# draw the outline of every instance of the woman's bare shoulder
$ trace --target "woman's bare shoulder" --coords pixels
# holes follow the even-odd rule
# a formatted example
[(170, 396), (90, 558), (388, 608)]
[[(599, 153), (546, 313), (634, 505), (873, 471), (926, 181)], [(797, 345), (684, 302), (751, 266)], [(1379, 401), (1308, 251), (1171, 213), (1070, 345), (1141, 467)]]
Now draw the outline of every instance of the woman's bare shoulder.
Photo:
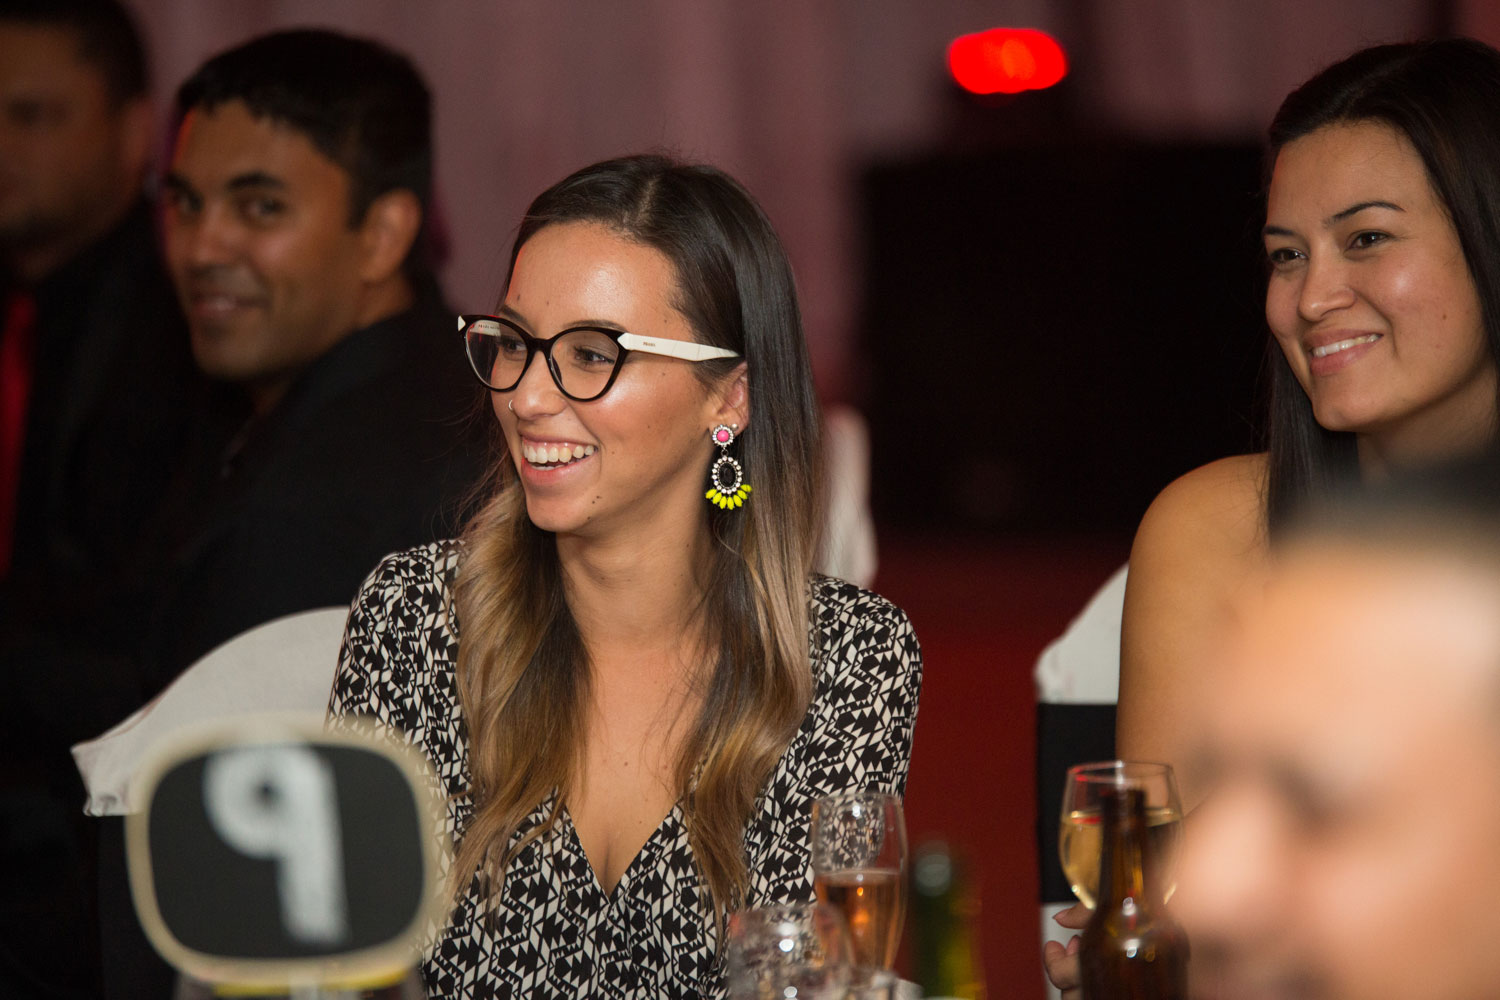
[[(1117, 748), (1125, 755), (1141, 759), (1164, 760), (1181, 767), (1189, 756), (1196, 713), (1193, 688), (1199, 669), (1217, 655), (1235, 594), (1255, 578), (1265, 551), (1264, 510), (1265, 455), (1244, 455), (1212, 462), (1176, 479), (1155, 499), (1142, 521), (1132, 549), (1123, 615)], [(1200, 789), (1192, 773), (1179, 773), (1184, 801), (1195, 801)]]
[(1223, 458), (1192, 470), (1169, 484), (1152, 503), (1142, 520), (1131, 554), (1132, 574), (1141, 560), (1152, 561), (1160, 557), (1219, 560), (1255, 556), (1263, 549), (1266, 457), (1263, 453)]

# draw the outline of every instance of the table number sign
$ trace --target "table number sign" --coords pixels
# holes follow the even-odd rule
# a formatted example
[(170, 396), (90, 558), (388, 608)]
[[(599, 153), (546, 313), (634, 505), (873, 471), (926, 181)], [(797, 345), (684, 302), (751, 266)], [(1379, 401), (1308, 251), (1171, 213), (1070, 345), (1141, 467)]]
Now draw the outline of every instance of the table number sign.
[(262, 719), (222, 725), (171, 741), (142, 771), (143, 808), (126, 819), (127, 850), (132, 891), (142, 924), (156, 949), (183, 973), (204, 981), (275, 985), (354, 981), (391, 975), (414, 964), (416, 939), (435, 912), (439, 846), (421, 761), (374, 736), (325, 732), (315, 720)]

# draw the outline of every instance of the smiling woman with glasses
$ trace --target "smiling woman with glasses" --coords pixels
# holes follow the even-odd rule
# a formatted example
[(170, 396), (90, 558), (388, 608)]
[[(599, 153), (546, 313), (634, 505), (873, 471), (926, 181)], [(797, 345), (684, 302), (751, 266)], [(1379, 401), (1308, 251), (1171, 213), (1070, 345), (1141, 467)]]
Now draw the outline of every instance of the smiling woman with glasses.
[(365, 713), (401, 731), (432, 760), (448, 796), (445, 832), (456, 840), (450, 923), (429, 945), (423, 971), (430, 996), (722, 997), (724, 917), (742, 907), (812, 899), (808, 828), (812, 800), (838, 791), (904, 791), (920, 676), (920, 651), (905, 615), (877, 596), (811, 572), (819, 518), (819, 418), (789, 262), (765, 215), (739, 183), (716, 169), (649, 156), (608, 161), (583, 169), (537, 197), (517, 232), (505, 292), (493, 315), (462, 315), (457, 324), (505, 444), (490, 499), (457, 542), (394, 555), (375, 571), (352, 608), (331, 708), (334, 721)]

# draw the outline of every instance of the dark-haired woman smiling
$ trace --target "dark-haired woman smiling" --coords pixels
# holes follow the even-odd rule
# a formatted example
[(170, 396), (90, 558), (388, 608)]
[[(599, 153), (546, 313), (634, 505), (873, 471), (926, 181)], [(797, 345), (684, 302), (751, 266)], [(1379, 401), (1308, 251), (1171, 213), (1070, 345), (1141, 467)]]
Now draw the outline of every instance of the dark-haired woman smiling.
[(647, 156), (599, 163), (564, 180), (534, 201), (517, 235), (506, 293), (496, 315), (461, 319), (475, 371), (487, 385), (506, 447), (495, 495), (458, 543), (397, 554), (379, 567), (354, 604), (332, 704), (334, 716), (368, 713), (405, 732), (434, 762), (450, 795), (447, 823), (458, 844), (451, 880), (454, 914), (427, 954), (423, 972), (432, 996), (709, 996), (722, 993), (721, 922), (732, 908), (812, 896), (806, 829), (814, 797), (855, 787), (903, 791), (920, 678), (920, 652), (904, 615), (881, 598), (811, 573), (817, 518), (818, 418), (789, 265), (764, 215), (739, 185), (719, 171)]
[[(1125, 756), (1182, 763), (1193, 739), (1194, 668), (1214, 655), (1231, 596), (1255, 577), (1270, 538), (1291, 509), (1341, 481), (1374, 477), (1492, 448), (1496, 437), (1500, 351), (1500, 53), (1475, 41), (1455, 40), (1367, 49), (1326, 70), (1287, 98), (1269, 130), (1275, 156), (1263, 233), (1269, 268), (1265, 313), (1274, 341), (1272, 408), (1268, 453), (1222, 460), (1192, 472), (1164, 490), (1143, 519), (1132, 553), (1122, 638), (1119, 746)], [(1179, 769), (1184, 805), (1191, 808), (1205, 791), (1191, 767)]]
[[(1319, 73), (1287, 97), (1269, 129), (1272, 163), (1263, 236), (1268, 268), (1265, 312), (1270, 332), (1271, 397), (1266, 453), (1222, 459), (1189, 473), (1163, 490), (1143, 519), (1132, 549), (1122, 628), (1117, 750), (1122, 757), (1169, 762), (1176, 766), (1184, 808), (1192, 809), (1210, 789), (1193, 765), (1200, 706), (1216, 694), (1199, 686), (1200, 668), (1217, 661), (1237, 597), (1257, 587), (1274, 536), (1295, 509), (1341, 484), (1494, 450), (1500, 401), (1500, 52), (1470, 39), (1452, 39), (1364, 49)], [(1050, 943), (1044, 955), (1052, 981), (1070, 990), (1077, 985), (1077, 962)], [(1063, 919), (1072, 927), (1085, 918), (1074, 910)]]

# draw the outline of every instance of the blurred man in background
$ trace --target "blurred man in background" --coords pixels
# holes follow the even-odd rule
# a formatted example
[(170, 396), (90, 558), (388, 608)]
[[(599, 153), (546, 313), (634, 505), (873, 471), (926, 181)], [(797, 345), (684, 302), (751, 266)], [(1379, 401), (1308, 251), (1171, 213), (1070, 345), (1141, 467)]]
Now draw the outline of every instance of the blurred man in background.
[(147, 696), (212, 647), (249, 627), (287, 613), (348, 601), (381, 555), (453, 532), (458, 500), (484, 468), (475, 428), (464, 426), (480, 396), (428, 263), (424, 235), (432, 178), (431, 113), (428, 89), (407, 59), (377, 44), (324, 31), (287, 31), (264, 36), (210, 59), (178, 91), (179, 128), (164, 185), (164, 233), (169, 268), (188, 321), (194, 359), (220, 389), (217, 412), (199, 428), (184, 479), (176, 485), (158, 549), (171, 559), (148, 621)]
[(137, 687), (110, 659), (83, 658), (103, 669), (89, 671), (74, 654), (80, 648), (113, 644), (124, 608), (114, 599), (123, 569), (165, 490), (185, 432), (196, 380), (180, 315), (162, 264), (144, 191), (152, 141), (146, 60), (132, 19), (115, 0), (0, 0), (0, 682), (6, 695), (0, 735), (0, 996), (94, 996), (98, 988), (89, 838), (79, 807), (82, 791), (66, 747), (128, 707)]
[[(148, 540), (137, 658), (142, 699), (152, 696), (214, 647), (255, 626), (290, 613), (351, 602), (359, 584), (385, 554), (457, 533), (463, 498), (486, 469), (485, 424), (473, 420), (482, 396), (429, 266), (424, 237), (432, 180), (431, 109), (427, 86), (405, 57), (374, 43), (325, 31), (299, 30), (265, 35), (210, 59), (178, 91), (179, 125), (164, 182), (163, 227), (169, 270), (188, 323), (193, 357), (215, 386), (210, 412), (195, 428), (183, 466)], [(101, 888), (106, 996), (167, 996), (172, 980), (139, 935), (125, 892), (118, 820), (102, 827)]]
[(1500, 790), (1500, 477), (1490, 470), (1371, 493), (1336, 504), (1306, 525), (1281, 552), (1272, 583), (1245, 615), (1243, 634), (1206, 709), (1211, 737), (1203, 757), (1214, 791), (1189, 821), (1174, 904), (1190, 936), (1195, 986), (1219, 998), (1327, 997), (1462, 1000), (1500, 995)]

